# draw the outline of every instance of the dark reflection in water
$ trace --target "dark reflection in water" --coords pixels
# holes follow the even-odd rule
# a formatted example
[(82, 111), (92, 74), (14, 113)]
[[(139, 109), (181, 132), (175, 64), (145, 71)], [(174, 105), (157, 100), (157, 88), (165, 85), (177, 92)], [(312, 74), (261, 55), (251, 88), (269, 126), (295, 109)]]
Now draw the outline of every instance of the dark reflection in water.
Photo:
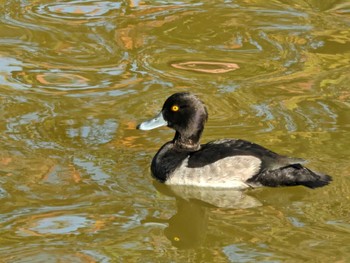
[(168, 224), (168, 226), (164, 229), (164, 233), (167, 239), (171, 241), (172, 245), (178, 248), (186, 249), (198, 247), (203, 244), (205, 240), (207, 229), (208, 216), (206, 211), (207, 207), (203, 206), (203, 205), (190, 200), (176, 199), (176, 205), (177, 209), (176, 214), (169, 219), (147, 218), (141, 222), (145, 224), (153, 223), (157, 223)]
[(144, 223), (164, 223), (168, 224), (164, 231), (165, 236), (170, 240), (173, 246), (184, 249), (194, 248), (202, 245), (205, 241), (208, 225), (208, 215), (207, 210), (211, 208), (242, 209), (257, 207), (261, 205), (259, 201), (245, 194), (244, 192), (235, 190), (202, 188), (182, 186), (168, 186), (155, 181), (153, 184), (157, 190), (163, 194), (176, 198), (176, 213), (169, 219), (147, 218), (142, 221)]
[(202, 207), (200, 204), (196, 204), (192, 201), (181, 200), (177, 200), (177, 214), (172, 217), (168, 222), (169, 226), (164, 230), (166, 236), (172, 243), (175, 247), (182, 248), (189, 248), (196, 247), (200, 245), (204, 242), (206, 236), (207, 228), (208, 216), (206, 213), (206, 208)]

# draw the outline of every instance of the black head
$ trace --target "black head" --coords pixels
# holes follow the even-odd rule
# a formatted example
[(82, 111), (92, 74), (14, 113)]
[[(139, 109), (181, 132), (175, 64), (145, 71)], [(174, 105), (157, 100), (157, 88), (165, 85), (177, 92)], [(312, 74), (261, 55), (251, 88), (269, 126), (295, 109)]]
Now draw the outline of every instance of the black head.
[(208, 117), (208, 114), (205, 106), (196, 95), (185, 92), (180, 93), (176, 93), (170, 96), (164, 103), (161, 113), (151, 120), (140, 124), (137, 128), (145, 130), (159, 127), (165, 125), (176, 130), (174, 141), (179, 147), (186, 148), (194, 148), (199, 147), (199, 140), (204, 128), (204, 125)]
[(163, 116), (165, 121), (167, 121), (167, 126), (174, 129), (182, 135), (188, 138), (192, 135), (196, 133), (200, 130), (202, 131), (204, 127), (204, 124), (208, 117), (207, 111), (203, 103), (195, 95), (188, 93), (175, 93), (166, 100), (163, 106), (162, 111)]

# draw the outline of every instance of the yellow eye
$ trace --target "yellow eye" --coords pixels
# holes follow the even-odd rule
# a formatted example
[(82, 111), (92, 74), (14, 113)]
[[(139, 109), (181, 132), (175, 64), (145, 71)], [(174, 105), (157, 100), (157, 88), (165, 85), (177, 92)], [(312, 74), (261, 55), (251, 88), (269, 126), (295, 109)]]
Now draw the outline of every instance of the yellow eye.
[(175, 236), (173, 239), (175, 240), (173, 241), (179, 242), (180, 240), (180, 238)]
[(179, 110), (179, 106), (175, 105), (174, 104), (171, 108), (171, 109), (173, 112), (177, 112)]

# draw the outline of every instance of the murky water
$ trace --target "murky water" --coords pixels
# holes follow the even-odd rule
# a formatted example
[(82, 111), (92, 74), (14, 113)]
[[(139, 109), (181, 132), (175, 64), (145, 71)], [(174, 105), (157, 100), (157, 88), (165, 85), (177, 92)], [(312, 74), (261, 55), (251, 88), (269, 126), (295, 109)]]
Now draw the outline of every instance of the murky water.
[[(309, 1), (136, 1), (14, 1), (1, 1), (0, 20), (0, 252), (2, 262), (328, 262), (348, 262), (350, 258), (350, 142), (350, 2), (346, 0)], [(309, 167), (332, 175), (335, 181), (329, 186), (315, 190), (300, 187), (259, 189), (243, 192), (221, 193), (189, 193), (180, 189), (168, 189), (154, 182), (149, 171), (150, 160), (160, 146), (172, 137), (172, 131), (165, 129), (147, 132), (135, 130), (136, 123), (152, 116), (158, 111), (166, 97), (175, 92), (184, 90), (194, 92), (206, 102), (211, 115), (202, 141), (231, 137), (254, 141), (280, 153), (309, 159)], [(195, 200), (199, 194), (206, 200)]]

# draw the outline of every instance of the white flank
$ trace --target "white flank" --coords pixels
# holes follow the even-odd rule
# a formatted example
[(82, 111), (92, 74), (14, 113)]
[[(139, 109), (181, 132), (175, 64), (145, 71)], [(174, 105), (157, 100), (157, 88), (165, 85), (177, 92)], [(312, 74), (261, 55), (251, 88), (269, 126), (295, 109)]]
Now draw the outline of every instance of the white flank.
[(208, 165), (196, 168), (188, 168), (188, 158), (183, 161), (182, 163), (174, 172), (166, 182), (166, 184), (173, 185), (189, 185), (203, 187), (228, 188), (244, 189), (250, 186), (244, 182), (247, 180), (256, 174), (257, 174), (260, 169), (261, 161), (258, 157), (240, 155), (238, 156), (226, 157)]

